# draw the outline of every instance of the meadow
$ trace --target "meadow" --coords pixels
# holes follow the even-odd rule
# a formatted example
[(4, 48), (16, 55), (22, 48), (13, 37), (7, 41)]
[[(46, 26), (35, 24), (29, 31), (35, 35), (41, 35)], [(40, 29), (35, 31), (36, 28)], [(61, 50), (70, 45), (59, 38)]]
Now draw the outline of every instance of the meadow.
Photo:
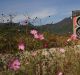
[(41, 32), (36, 29), (23, 26), (17, 27), (18, 26), (12, 27), (6, 26), (6, 28), (5, 30), (3, 26), (1, 31), (1, 28), (0, 31), (0, 58), (0, 75), (80, 75), (80, 46), (80, 42), (76, 37), (75, 35), (67, 34), (60, 35), (58, 34), (51, 34), (48, 32)]

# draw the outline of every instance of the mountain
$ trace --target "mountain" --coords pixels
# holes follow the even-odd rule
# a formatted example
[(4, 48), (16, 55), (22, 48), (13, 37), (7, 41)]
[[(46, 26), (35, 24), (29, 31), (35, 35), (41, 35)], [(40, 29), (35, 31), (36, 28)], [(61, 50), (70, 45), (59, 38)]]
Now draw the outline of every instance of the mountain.
[(72, 33), (73, 25), (72, 24), (72, 20), (69, 16), (68, 18), (64, 18), (63, 20), (59, 22), (54, 24), (50, 24), (44, 25), (38, 27), (40, 31), (47, 31), (51, 33), (56, 33), (61, 34)]
[(15, 33), (18, 28), (19, 30), (20, 28), (21, 32), (25, 32), (26, 30), (27, 28), (27, 30), (36, 29), (41, 32), (47, 32), (52, 33), (63, 34), (72, 33), (73, 25), (72, 26), (72, 21), (70, 17), (66, 18), (61, 21), (54, 24), (48, 24), (39, 26), (35, 26), (29, 23), (29, 25), (23, 26), (25, 25), (20, 25), (17, 23), (9, 24), (11, 23), (0, 23), (0, 33), (7, 32), (7, 31), (10, 32), (14, 32)]
[[(66, 18), (64, 19), (63, 20), (59, 22), (54, 24), (50, 24), (39, 26), (35, 26), (30, 23), (27, 25), (21, 25), (18, 23), (0, 23), (0, 42), (1, 40), (0, 45), (0, 52), (4, 52), (3, 53), (7, 51), (13, 52), (11, 51), (17, 50), (17, 45), (19, 41), (19, 40), (24, 39), (22, 40), (26, 41), (27, 45), (27, 49), (32, 50), (34, 48), (40, 49), (38, 48), (41, 47), (39, 48), (43, 47), (41, 46), (42, 47), (35, 45), (39, 43), (36, 41), (34, 45), (33, 44), (32, 39), (31, 41), (32, 38), (30, 34), (30, 30), (35, 29), (36, 29), (41, 32), (49, 32), (50, 35), (46, 35), (50, 37), (50, 40), (48, 37), (49, 41), (47, 41), (51, 43), (50, 46), (51, 47), (57, 45), (55, 46), (59, 46), (62, 45), (62, 37), (61, 40), (58, 38), (57, 40), (56, 37), (60, 37), (61, 36), (55, 35), (53, 36), (52, 34), (56, 33), (59, 34), (65, 34), (71, 32), (72, 34), (72, 28), (73, 30), (72, 25), (72, 20), (70, 18)], [(55, 43), (56, 41), (56, 44)]]

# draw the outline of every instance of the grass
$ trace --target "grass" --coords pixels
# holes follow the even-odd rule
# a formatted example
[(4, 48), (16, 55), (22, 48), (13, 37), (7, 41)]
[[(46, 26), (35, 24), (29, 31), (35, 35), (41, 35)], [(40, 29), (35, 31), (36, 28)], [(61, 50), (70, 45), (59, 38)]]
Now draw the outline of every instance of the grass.
[[(16, 55), (9, 54), (1, 55), (0, 62), (1, 67), (0, 68), (0, 75), (58, 75), (59, 72), (61, 72), (65, 75), (80, 75), (80, 46), (78, 45), (79, 46), (75, 46), (71, 47), (71, 46), (64, 47), (65, 52), (64, 53), (60, 52), (60, 48), (56, 48), (44, 49), (40, 50), (42, 49), (35, 51), (26, 51), (22, 54), (20, 53), (14, 54)], [(7, 65), (9, 58), (10, 60), (13, 56), (17, 56), (20, 60), (21, 64), (21, 68), (17, 71), (16, 72), (9, 69), (8, 69), (6, 65)]]
[[(43, 33), (45, 38), (45, 40), (41, 41), (34, 39), (32, 35), (30, 35), (29, 29), (27, 33), (25, 31), (25, 34), (23, 30), (23, 32), (16, 32), (16, 31), (15, 29), (15, 33), (11, 31), (10, 33), (10, 31), (6, 32), (8, 30), (4, 31), (6, 33), (1, 33), (0, 40), (0, 58), (1, 56), (0, 61), (0, 75), (59, 75), (60, 72), (64, 74), (62, 75), (80, 75), (80, 45), (77, 44), (80, 44), (80, 41), (79, 40), (75, 41), (71, 41), (67, 44), (65, 44), (66, 41), (69, 37), (69, 35), (63, 35), (51, 34), (47, 32), (45, 32)], [(21, 64), (20, 67), (21, 68), (17, 71), (14, 71), (10, 69), (9, 70), (8, 63), (10, 59), (15, 58), (15, 57), (19, 59)], [(23, 40), (25, 44), (25, 48), (26, 47), (24, 52), (20, 52), (18, 48), (18, 44), (20, 40)], [(44, 47), (44, 43), (45, 44), (49, 45), (46, 47)]]

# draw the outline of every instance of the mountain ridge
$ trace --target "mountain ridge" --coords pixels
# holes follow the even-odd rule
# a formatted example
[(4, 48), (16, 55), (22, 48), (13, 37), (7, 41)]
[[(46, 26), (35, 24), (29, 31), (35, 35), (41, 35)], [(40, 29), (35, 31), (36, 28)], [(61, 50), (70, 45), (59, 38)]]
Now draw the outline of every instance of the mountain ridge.
[(72, 20), (69, 16), (68, 18), (65, 18), (59, 22), (58, 22), (54, 24), (50, 24), (39, 26), (39, 29), (42, 31), (49, 31), (51, 33), (60, 33), (58, 34), (63, 33), (61, 34), (68, 33), (72, 33), (73, 25), (72, 24)]
[[(73, 25), (72, 24), (72, 20), (69, 16), (68, 18), (64, 18), (64, 19), (54, 24), (48, 24), (39, 26), (35, 26), (30, 23), (28, 25), (24, 26), (25, 25), (20, 25), (17, 23), (10, 24), (8, 23), (0, 23), (0, 30), (5, 30), (4, 31), (6, 30), (7, 32), (7, 29), (11, 29), (9, 28), (13, 29), (11, 30), (19, 28), (24, 31), (25, 31), (25, 28), (30, 29), (28, 30), (32, 29), (36, 29), (42, 32), (47, 32), (52, 33), (63, 34), (72, 33)], [(21, 27), (22, 27), (22, 28), (21, 29)], [(3, 29), (1, 29), (1, 28), (2, 28)]]

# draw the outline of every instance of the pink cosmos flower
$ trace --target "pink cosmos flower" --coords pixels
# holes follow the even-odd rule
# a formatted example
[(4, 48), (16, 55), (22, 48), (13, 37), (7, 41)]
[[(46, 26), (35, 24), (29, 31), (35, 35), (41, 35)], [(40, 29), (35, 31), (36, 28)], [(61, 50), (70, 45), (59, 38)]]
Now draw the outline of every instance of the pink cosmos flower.
[(77, 40), (77, 35), (76, 34), (72, 34), (70, 37), (70, 38), (67, 39), (67, 42), (69, 42), (73, 40), (73, 41)]
[(70, 38), (73, 40), (77, 40), (77, 35), (76, 34), (72, 34)]
[(11, 60), (9, 64), (9, 68), (15, 71), (19, 69), (20, 67), (20, 61), (17, 59), (13, 59), (15, 60)]
[(44, 38), (43, 34), (39, 34), (38, 37), (39, 35), (39, 40), (43, 40)]
[(61, 73), (60, 71), (58, 75), (63, 75), (62, 71)]
[(35, 33), (34, 38), (39, 40), (43, 40), (44, 38), (43, 34), (36, 34)]
[(37, 34), (38, 31), (36, 30), (31, 30), (30, 33), (34, 35)]
[(19, 43), (18, 45), (18, 49), (22, 51), (26, 50), (25, 49), (25, 47), (24, 43)]
[(39, 35), (37, 34), (35, 34), (34, 37), (35, 39), (39, 39)]
[(62, 48), (59, 49), (61, 53), (64, 53), (66, 51)]
[(34, 37), (34, 38), (39, 40), (43, 40), (44, 38), (43, 34), (38, 33), (38, 31), (36, 30), (31, 30), (30, 32)]

